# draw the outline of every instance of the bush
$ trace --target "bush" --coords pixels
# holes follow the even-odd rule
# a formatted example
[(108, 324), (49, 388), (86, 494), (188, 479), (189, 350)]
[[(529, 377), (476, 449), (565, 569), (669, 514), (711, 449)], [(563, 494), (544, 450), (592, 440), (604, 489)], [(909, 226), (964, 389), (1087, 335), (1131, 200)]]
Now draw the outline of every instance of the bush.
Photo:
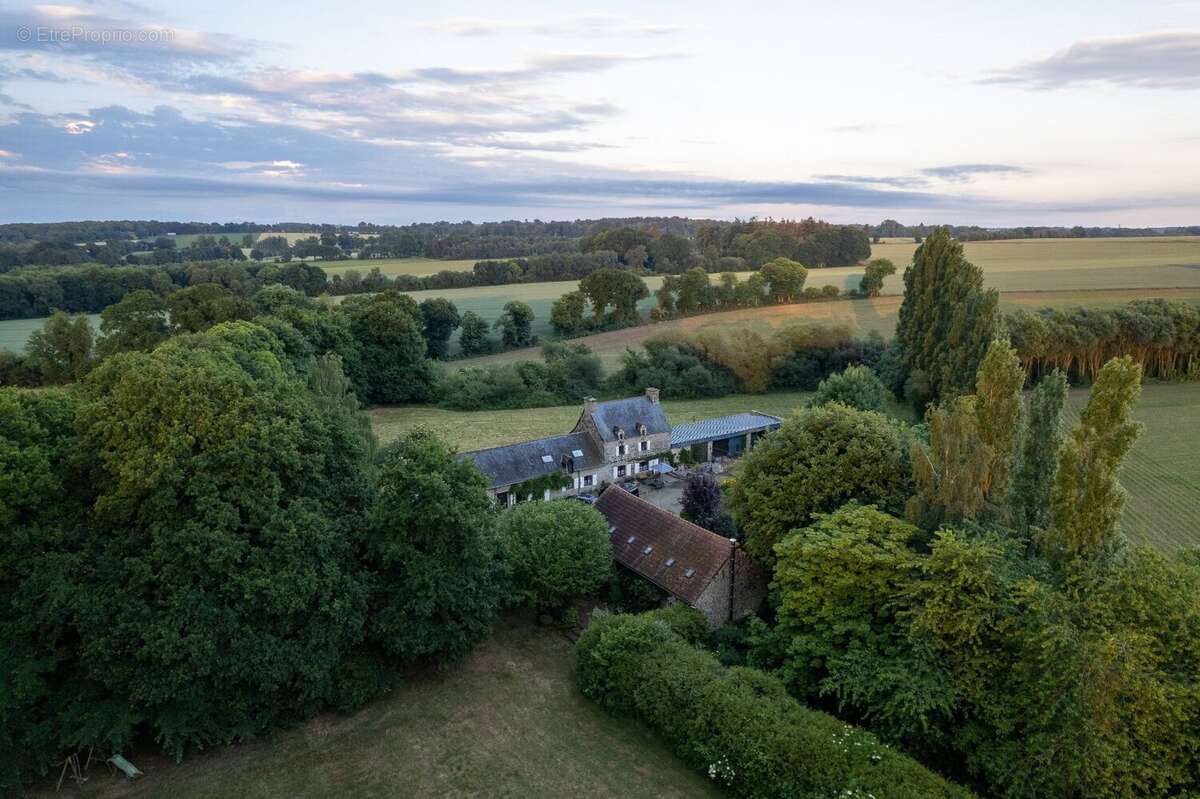
[(738, 797), (888, 797), (892, 799), (971, 796), (968, 791), (944, 780), (912, 759), (885, 746), (867, 732), (795, 702), (776, 679), (754, 669), (723, 667), (713, 656), (694, 648), (673, 632), (663, 617), (596, 614), (576, 646), (576, 672), (580, 690), (612, 713), (631, 716), (648, 725), (684, 761)]
[(887, 389), (868, 366), (849, 366), (841, 372), (830, 376), (819, 384), (816, 395), (810, 400), (810, 404), (815, 406), (835, 402), (839, 402), (849, 407), (869, 411), (883, 411)]
[(645, 612), (642, 616), (646, 618), (660, 620), (666, 623), (675, 634), (692, 644), (698, 643), (708, 635), (709, 631), (707, 619), (702, 612), (680, 602), (673, 603)]
[(561, 608), (578, 596), (594, 593), (605, 583), (611, 571), (612, 553), (607, 521), (599, 511), (583, 502), (560, 500), (549, 502), (531, 502), (518, 505), (501, 514), (497, 532), (500, 549), (511, 573), (515, 597), (539, 611)]
[(878, 505), (885, 512), (900, 513), (913, 490), (909, 454), (912, 438), (910, 428), (877, 412), (857, 410), (837, 403), (799, 410), (745, 456), (741, 475), (733, 483), (725, 497), (741, 529), (745, 532), (748, 552), (768, 562), (774, 562), (774, 544), (790, 530), (809, 525), (813, 513), (831, 512), (852, 500)]

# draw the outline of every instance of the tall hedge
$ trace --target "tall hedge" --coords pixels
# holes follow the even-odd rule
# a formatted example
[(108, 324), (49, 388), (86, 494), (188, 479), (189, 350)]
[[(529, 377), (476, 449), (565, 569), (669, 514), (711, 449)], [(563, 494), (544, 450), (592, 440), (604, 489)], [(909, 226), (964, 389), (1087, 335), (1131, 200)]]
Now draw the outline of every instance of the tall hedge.
[(736, 796), (760, 799), (820, 797), (887, 797), (891, 799), (932, 799), (938, 797), (968, 797), (972, 794), (885, 745), (868, 732), (797, 703), (776, 679), (754, 669), (722, 667), (715, 657), (692, 646), (676, 635), (666, 621), (654, 617), (596, 614), (576, 646), (577, 677), (581, 690), (611, 713), (634, 717), (654, 730), (679, 757)]

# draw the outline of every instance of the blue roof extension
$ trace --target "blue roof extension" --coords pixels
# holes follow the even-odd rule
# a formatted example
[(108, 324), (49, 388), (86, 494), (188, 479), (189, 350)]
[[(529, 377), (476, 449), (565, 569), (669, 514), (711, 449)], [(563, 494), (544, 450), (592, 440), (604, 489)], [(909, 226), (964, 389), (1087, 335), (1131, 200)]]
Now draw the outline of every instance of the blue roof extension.
[(671, 448), (678, 448), (704, 442), (732, 437), (766, 429), (776, 429), (782, 422), (782, 418), (755, 411), (674, 425), (671, 432)]

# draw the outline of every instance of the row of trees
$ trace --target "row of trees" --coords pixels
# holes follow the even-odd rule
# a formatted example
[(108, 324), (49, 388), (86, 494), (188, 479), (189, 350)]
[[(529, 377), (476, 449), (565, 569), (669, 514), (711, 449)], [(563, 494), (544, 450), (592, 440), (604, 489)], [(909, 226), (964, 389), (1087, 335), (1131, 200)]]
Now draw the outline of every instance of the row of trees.
[(1005, 327), (1029, 375), (1036, 380), (1053, 371), (1060, 370), (1074, 380), (1090, 381), (1095, 379), (1103, 365), (1112, 358), (1127, 355), (1140, 365), (1145, 376), (1159, 379), (1200, 378), (1200, 309), (1191, 303), (1154, 299), (1133, 301), (1123, 306), (1101, 309), (1081, 307), (1068, 310), (1046, 309), (1031, 311), (1020, 309), (1005, 316)]
[(140, 267), (136, 266), (106, 267), (93, 265), (52, 268), (23, 268), (0, 275), (0, 319), (45, 317), (57, 309), (71, 313), (98, 313), (134, 290), (146, 290), (163, 297), (179, 289), (206, 283), (214, 283), (244, 296), (252, 294), (262, 286), (278, 284), (288, 286), (311, 296), (325, 292), (327, 285), (325, 273), (319, 268), (307, 263), (271, 264), (241, 263), (222, 261)]

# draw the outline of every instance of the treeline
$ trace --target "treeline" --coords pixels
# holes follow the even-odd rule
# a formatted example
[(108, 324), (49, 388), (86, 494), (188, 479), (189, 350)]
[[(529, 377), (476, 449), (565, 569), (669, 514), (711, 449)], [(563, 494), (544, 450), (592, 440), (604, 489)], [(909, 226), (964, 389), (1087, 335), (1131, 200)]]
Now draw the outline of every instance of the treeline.
[(1055, 370), (1059, 370), (1075, 381), (1093, 381), (1104, 363), (1115, 357), (1129, 356), (1142, 367), (1144, 376), (1161, 379), (1200, 378), (1200, 309), (1187, 302), (1154, 299), (1133, 301), (1125, 305), (1103, 309), (1079, 307), (1068, 310), (1046, 309), (1031, 311), (1020, 309), (1007, 315), (1005, 327), (1029, 375), (1035, 380)]
[(319, 267), (301, 262), (282, 264), (263, 264), (222, 261), (152, 266), (74, 266), (54, 268), (23, 268), (0, 274), (0, 319), (32, 318), (46, 316), (56, 310), (74, 313), (96, 313), (119, 301), (131, 291), (146, 290), (163, 297), (178, 289), (212, 282), (243, 296), (248, 296), (264, 285), (283, 284), (314, 297), (326, 290), (326, 275)]
[(918, 241), (940, 228), (946, 228), (955, 239), (962, 241), (975, 241), (1046, 238), (1081, 238), (1191, 236), (1200, 235), (1200, 226), (1175, 226), (1155, 228), (1032, 226), (1001, 228), (986, 228), (970, 225), (929, 225), (922, 223), (915, 225), (906, 225), (892, 219), (888, 219), (876, 225), (864, 225), (865, 232), (874, 238), (885, 237), (911, 237)]

